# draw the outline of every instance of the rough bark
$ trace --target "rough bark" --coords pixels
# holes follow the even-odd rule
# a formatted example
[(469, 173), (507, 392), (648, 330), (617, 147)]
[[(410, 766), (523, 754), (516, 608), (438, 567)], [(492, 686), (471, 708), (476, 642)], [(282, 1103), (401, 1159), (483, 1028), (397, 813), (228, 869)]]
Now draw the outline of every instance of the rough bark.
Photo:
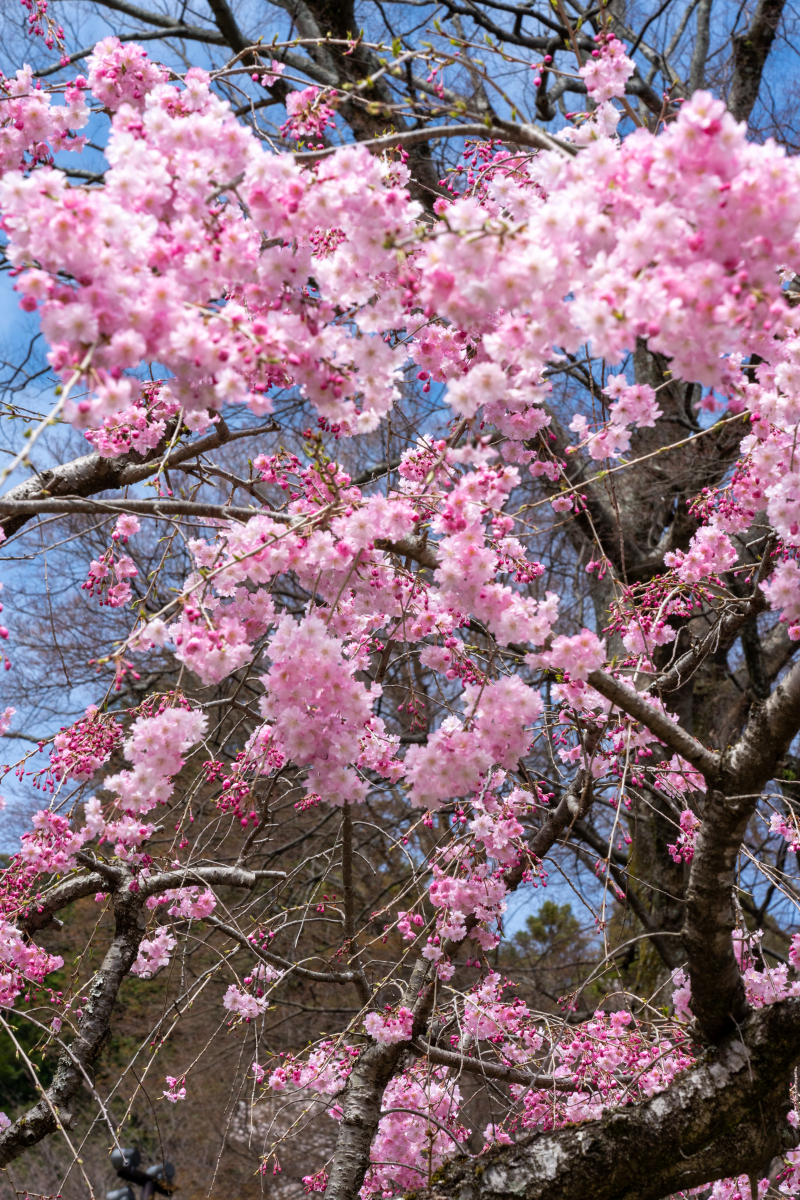
[(683, 936), (688, 957), (692, 994), (692, 1010), (703, 1035), (710, 1041), (716, 1041), (744, 1019), (747, 1009), (744, 987), (734, 953), (731, 935), (735, 925), (733, 899), (737, 862), (741, 844), (763, 788), (772, 777), (800, 724), (800, 663), (776, 687), (768, 701), (753, 706), (747, 728), (739, 742), (724, 755), (716, 786), (711, 788), (705, 804), (690, 873)]
[(745, 121), (749, 118), (758, 97), (765, 66), (775, 38), (786, 0), (759, 0), (749, 27), (744, 33), (734, 35), (732, 39), (733, 49), (734, 71), (728, 98), (728, 107), (737, 120)]
[(791, 1074), (800, 1057), (800, 999), (790, 999), (750, 1014), (737, 1030), (656, 1098), (610, 1113), (599, 1121), (546, 1134), (528, 1134), (513, 1146), (495, 1150), (477, 1161), (460, 1159), (444, 1170), (432, 1188), (415, 1194), (423, 1200), (565, 1200), (654, 1200), (725, 1176), (762, 1171), (766, 1162), (792, 1146), (794, 1134), (786, 1122)]
[[(231, 432), (221, 417), (216, 428), (211, 434), (167, 452), (168, 441), (164, 440), (153, 450), (144, 455), (133, 452), (113, 459), (104, 458), (97, 454), (86, 455), (52, 469), (47, 469), (11, 488), (0, 500), (0, 512), (14, 513), (0, 520), (0, 526), (8, 538), (39, 512), (49, 510), (36, 505), (59, 497), (73, 499), (90, 497), (104, 491), (120, 489), (142, 481), (157, 472), (161, 464), (168, 469), (190, 460), (229, 441), (252, 436), (278, 426), (271, 425)], [(12, 505), (22, 506), (15, 511)]]

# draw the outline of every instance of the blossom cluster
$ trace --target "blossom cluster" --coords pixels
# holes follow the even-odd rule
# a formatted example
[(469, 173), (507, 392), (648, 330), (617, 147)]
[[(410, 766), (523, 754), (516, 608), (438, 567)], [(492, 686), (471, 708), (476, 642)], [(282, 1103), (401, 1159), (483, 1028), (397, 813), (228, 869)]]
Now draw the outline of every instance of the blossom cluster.
[(140, 944), (136, 961), (131, 967), (131, 973), (135, 974), (144, 979), (152, 978), (161, 968), (169, 965), (172, 952), (177, 944), (174, 936), (167, 929), (160, 929), (150, 938), (143, 938)]
[(89, 110), (85, 101), (84, 88), (78, 84), (66, 88), (64, 105), (52, 105), (52, 95), (42, 90), (40, 80), (34, 82), (32, 68), (27, 65), (16, 72), (15, 78), (0, 78), (0, 172), (14, 171), (34, 163), (50, 163), (55, 153), (65, 150), (81, 151), (85, 143), (85, 138), (76, 136), (74, 131), (83, 128), (89, 120)]
[(180, 706), (166, 707), (154, 715), (137, 717), (129, 729), (123, 748), (126, 757), (134, 766), (106, 778), (105, 787), (119, 794), (115, 804), (128, 815), (140, 815), (148, 812), (160, 802), (165, 803), (173, 790), (172, 777), (177, 775), (184, 763), (183, 755), (204, 735), (209, 718), (199, 711)]
[(28, 987), (41, 983), (45, 976), (63, 966), (63, 958), (57, 955), (51, 955), (35, 945), (11, 922), (0, 916), (0, 1007), (11, 1008), (18, 996)]

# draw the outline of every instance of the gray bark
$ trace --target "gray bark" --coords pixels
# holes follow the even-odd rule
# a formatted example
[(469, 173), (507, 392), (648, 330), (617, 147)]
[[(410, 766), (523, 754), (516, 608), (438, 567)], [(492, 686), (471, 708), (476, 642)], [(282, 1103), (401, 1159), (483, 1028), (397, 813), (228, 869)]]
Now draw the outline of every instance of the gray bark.
[(742, 1026), (657, 1097), (610, 1113), (601, 1120), (547, 1134), (528, 1133), (514, 1146), (495, 1150), (475, 1161), (460, 1159), (440, 1172), (433, 1188), (414, 1194), (420, 1200), (585, 1200), (654, 1200), (726, 1176), (762, 1171), (771, 1158), (791, 1148), (796, 1137), (786, 1122), (791, 1075), (800, 1058), (800, 998), (765, 1007), (745, 1018)]
[(758, 97), (766, 62), (772, 47), (783, 12), (786, 0), (759, 0), (749, 27), (744, 33), (734, 35), (732, 39), (733, 46), (734, 72), (728, 98), (728, 108), (738, 120), (748, 120)]

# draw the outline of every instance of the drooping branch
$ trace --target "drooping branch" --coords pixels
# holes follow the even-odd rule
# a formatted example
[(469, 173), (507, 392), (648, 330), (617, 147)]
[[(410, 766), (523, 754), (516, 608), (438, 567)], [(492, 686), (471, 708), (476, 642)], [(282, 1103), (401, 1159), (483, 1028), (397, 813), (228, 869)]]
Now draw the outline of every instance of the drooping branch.
[(739, 631), (754, 617), (769, 607), (763, 591), (758, 590), (751, 598), (728, 609), (697, 644), (678, 658), (676, 662), (653, 682), (649, 688), (650, 694), (667, 695), (683, 687), (708, 657), (716, 652), (719, 647), (728, 645)]
[(176, 888), (194, 885), (220, 885), (251, 889), (260, 879), (281, 880), (286, 879), (285, 871), (251, 871), (241, 867), (207, 866), (162, 872), (142, 880), (135, 879), (126, 865), (107, 863), (82, 850), (74, 856), (80, 864), (94, 868), (90, 874), (73, 876), (62, 881), (41, 897), (20, 919), (21, 928), (28, 936), (56, 922), (55, 913), (78, 899), (97, 892), (108, 892), (112, 898), (115, 926), (112, 942), (98, 971), (88, 989), (89, 1001), (83, 1005), (75, 1039), (60, 1057), (53, 1082), (42, 1099), (8, 1128), (0, 1132), (0, 1167), (4, 1166), (57, 1129), (57, 1120), (67, 1129), (73, 1126), (71, 1105), (84, 1079), (93, 1077), (94, 1064), (110, 1035), (111, 1016), (121, 984), (135, 961), (146, 926), (145, 903), (148, 897)]
[[(383, 1092), (400, 1066), (404, 1043), (372, 1045), (361, 1055), (348, 1078), (342, 1102), (342, 1112), (334, 1158), (325, 1193), (326, 1200), (353, 1200), (362, 1184), (369, 1165), (371, 1144), (380, 1120)], [(586, 816), (593, 801), (591, 771), (581, 768), (554, 811), (550, 814), (529, 844), (531, 855), (540, 861), (569, 827), (571, 821)], [(436, 966), (421, 956), (416, 962), (400, 1003), (413, 1011), (412, 1039), (423, 1037), (429, 1023), (436, 996)], [(503, 881), (509, 893), (515, 891), (522, 881), (528, 862), (527, 855), (505, 873)], [(584, 734), (584, 753), (589, 761), (602, 733), (598, 727)], [(443, 953), (452, 959), (465, 939), (448, 939), (442, 947)], [(467, 938), (478, 921), (471, 915), (465, 922)]]
[(206, 916), (204, 921), (235, 941), (264, 962), (305, 979), (315, 982), (340, 984), (357, 982), (357, 976), (352, 971), (330, 972), (316, 971), (305, 967), (265, 950), (248, 939), (246, 935), (234, 927), (211, 916)]
[(600, 836), (592, 826), (581, 821), (576, 821), (573, 826), (574, 832), (579, 839), (588, 845), (605, 860), (609, 872), (622, 893), (622, 903), (629, 905), (665, 964), (671, 970), (675, 969), (680, 963), (682, 957), (679, 947), (673, 939), (675, 934), (665, 936), (663, 931), (653, 921), (640, 897), (630, 885), (627, 870), (627, 859), (625, 855), (612, 853), (612, 849), (604, 838)]
[(342, 854), (341, 865), (344, 896), (345, 917), (344, 922), (344, 944), (353, 968), (354, 978), (361, 1003), (366, 1006), (371, 998), (372, 992), (362, 966), (356, 941), (355, 904), (355, 889), (353, 873), (353, 829), (352, 806), (347, 802), (343, 807), (342, 832)]

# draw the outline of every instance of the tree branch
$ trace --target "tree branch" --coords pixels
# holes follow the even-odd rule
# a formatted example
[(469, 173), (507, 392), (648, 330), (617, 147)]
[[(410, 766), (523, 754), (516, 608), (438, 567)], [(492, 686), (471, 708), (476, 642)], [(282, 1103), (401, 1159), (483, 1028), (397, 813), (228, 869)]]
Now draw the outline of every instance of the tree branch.
[(665, 672), (652, 682), (648, 690), (652, 695), (667, 695), (682, 688), (706, 659), (717, 651), (719, 647), (730, 643), (738, 632), (752, 618), (768, 608), (768, 601), (759, 588), (749, 600), (727, 611), (699, 642), (684, 654)]
[(737, 120), (744, 121), (748, 119), (757, 100), (765, 65), (774, 41), (786, 0), (759, 0), (750, 25), (746, 32), (732, 37), (734, 69), (728, 99), (728, 107)]
[[(763, 1008), (746, 1019), (744, 1025), (694, 1068), (679, 1077), (659, 1096), (608, 1114), (600, 1120), (549, 1133), (528, 1133), (514, 1146), (498, 1148), (481, 1157), (479, 1170), (474, 1161), (460, 1158), (441, 1172), (440, 1182), (416, 1195), (422, 1200), (564, 1200), (655, 1200), (730, 1175), (760, 1173), (766, 1161), (790, 1148), (797, 1138), (786, 1121), (792, 1070), (800, 1058), (800, 999), (794, 998)], [(643, 1171), (643, 1147), (646, 1151), (646, 1167)]]
[(490, 1079), (537, 1088), (571, 1092), (579, 1090), (580, 1084), (542, 1074), (533, 1074), (492, 1062), (441, 1049), (419, 1038), (410, 1043), (411, 1049), (419, 1055), (427, 1058), (430, 1062), (460, 1071), (464, 1071)]
[(4, 497), (0, 499), (0, 515), (7, 514), (11, 517), (29, 517), (39, 514), (102, 514), (128, 513), (161, 516), (181, 516), (245, 521), (257, 515), (266, 515), (277, 521), (290, 523), (292, 518), (289, 513), (275, 512), (267, 509), (168, 499), (147, 500), (129, 499), (92, 501), (69, 497), (61, 499), (9, 500)]
[(698, 770), (709, 780), (717, 778), (720, 766), (719, 757), (700, 743), (665, 715), (652, 707), (641, 693), (620, 680), (614, 678), (602, 670), (597, 670), (590, 673), (588, 681), (601, 695), (610, 700), (620, 709), (643, 724), (662, 741)]
[[(359, 1058), (347, 1082), (342, 1100), (342, 1113), (334, 1157), (325, 1193), (325, 1200), (351, 1200), (358, 1193), (369, 1165), (370, 1146), (380, 1119), (383, 1093), (398, 1068), (405, 1043), (371, 1045)], [(587, 815), (593, 799), (591, 773), (581, 768), (555, 810), (551, 813), (530, 843), (531, 854), (540, 860), (545, 856), (573, 819)], [(400, 1003), (413, 1011), (412, 1040), (418, 1039), (428, 1026), (436, 995), (436, 967), (421, 956), (415, 965)], [(521, 883), (527, 864), (527, 855), (503, 874), (503, 881), (509, 894)], [(589, 760), (602, 733), (597, 727), (584, 735), (584, 751)], [(445, 955), (452, 957), (465, 939), (448, 939), (442, 948)], [(466, 919), (467, 937), (477, 924), (476, 916), (472, 915)]]
[(686, 900), (683, 939), (689, 962), (693, 1013), (704, 1036), (713, 1042), (729, 1033), (734, 1024), (744, 1019), (748, 1006), (731, 936), (736, 924), (733, 895), (741, 844), (761, 793), (800, 726), (800, 664), (795, 664), (785, 679), (779, 683), (767, 701), (752, 705), (749, 722), (739, 742), (723, 755), (717, 786), (710, 791), (705, 804), (692, 862)]
[(263, 949), (249, 940), (246, 935), (235, 928), (209, 915), (202, 920), (224, 933), (263, 961), (278, 967), (287, 972), (291, 972), (301, 978), (316, 982), (340, 984), (358, 982), (354, 972), (344, 971), (336, 973), (317, 971), (299, 965)]
[(20, 925), (24, 932), (30, 936), (39, 930), (44, 929), (55, 923), (55, 913), (77, 900), (101, 891), (107, 891), (109, 886), (106, 878), (98, 873), (87, 875), (73, 876), (63, 880), (35, 900), (35, 905), (20, 917)]
[[(143, 481), (157, 471), (162, 464), (168, 469), (231, 441), (278, 429), (276, 423), (232, 432), (221, 417), (214, 430), (198, 440), (176, 447), (165, 457), (167, 446), (166, 440), (143, 456), (133, 452), (111, 460), (96, 454), (87, 455), (52, 469), (47, 469), (10, 489), (0, 500), (0, 512), (4, 511), (3, 504), (50, 499), (58, 497), (83, 498), (108, 490), (117, 489)], [(9, 516), (0, 523), (7, 538), (24, 525), (37, 510), (23, 510), (18, 514)]]
[(93, 1078), (93, 1065), (109, 1037), (111, 1015), (121, 983), (135, 960), (146, 926), (141, 895), (127, 887), (130, 879), (126, 872), (125, 882), (113, 892), (115, 928), (113, 940), (93, 981), (88, 989), (88, 1002), (83, 1005), (76, 1036), (69, 1049), (60, 1055), (53, 1082), (42, 1099), (0, 1134), (0, 1167), (4, 1167), (57, 1128), (57, 1120), (67, 1128), (73, 1127), (74, 1121), (70, 1107), (83, 1083), (84, 1077)]
[(690, 69), (689, 88), (690, 93), (705, 87), (705, 66), (708, 55), (710, 40), (710, 19), (712, 0), (699, 0), (697, 11), (697, 28)]
[(397, 541), (381, 538), (375, 539), (375, 545), (377, 549), (394, 553), (402, 558), (406, 557), (418, 562), (422, 566), (434, 571), (440, 564), (436, 553), (435, 544), (428, 543), (423, 537), (411, 535)]
[(287, 874), (282, 871), (252, 871), (242, 867), (202, 866), (183, 868), (159, 874), (139, 881), (139, 893), (143, 899), (167, 890), (191, 886), (196, 884), (238, 887), (248, 889), (253, 888), (260, 879), (284, 880)]
[[(483, 123), (469, 123), (458, 125), (435, 126), (400, 132), (358, 142), (376, 152), (395, 147), (415, 145), (441, 138), (471, 136), (479, 136), (485, 140), (491, 139), (523, 145), (542, 150), (552, 150), (562, 155), (574, 156), (578, 149), (550, 135), (536, 126), (527, 123), (519, 124), (503, 121), (498, 118), (495, 125), (488, 126)], [(301, 163), (314, 162), (334, 154), (339, 147), (333, 146), (320, 150), (294, 154), (295, 161)]]
[(342, 822), (342, 855), (341, 864), (344, 898), (345, 919), (344, 924), (344, 939), (350, 961), (354, 966), (354, 980), (362, 1004), (367, 1005), (371, 998), (372, 992), (360, 961), (356, 940), (355, 911), (355, 890), (353, 878), (353, 828), (351, 804), (345, 803), (343, 807)]

